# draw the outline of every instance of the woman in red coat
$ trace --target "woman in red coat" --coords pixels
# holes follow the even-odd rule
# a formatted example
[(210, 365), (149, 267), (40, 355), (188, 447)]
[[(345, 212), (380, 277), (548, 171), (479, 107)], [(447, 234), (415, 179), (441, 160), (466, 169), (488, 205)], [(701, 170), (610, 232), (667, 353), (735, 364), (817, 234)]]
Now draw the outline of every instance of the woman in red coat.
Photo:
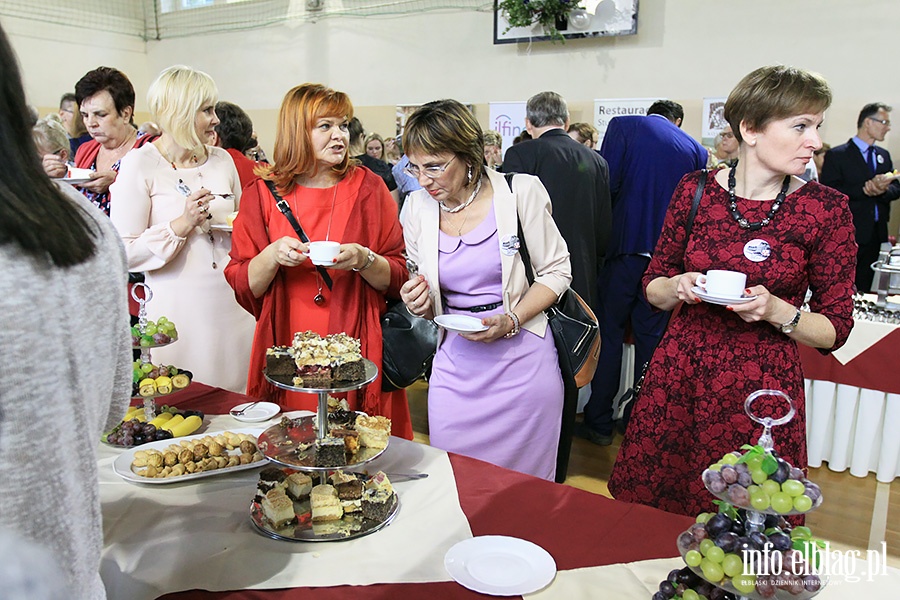
[[(240, 213), (234, 223), (231, 260), (224, 273), (242, 306), (258, 318), (251, 356), (247, 394), (275, 399), (288, 409), (316, 409), (316, 396), (274, 389), (262, 375), (267, 347), (291, 344), (294, 332), (312, 330), (322, 335), (342, 332), (361, 340), (362, 355), (381, 367), (382, 341), (380, 317), (386, 309), (385, 296), (399, 297), (399, 288), (409, 277), (402, 254), (404, 247), (396, 206), (381, 178), (349, 159), (347, 125), (354, 112), (347, 95), (317, 84), (305, 84), (288, 91), (280, 110), (274, 153), (274, 165), (264, 170), (263, 179), (244, 189)], [(405, 392), (382, 392), (380, 375), (371, 385), (347, 396), (352, 409), (392, 418), (392, 435), (413, 437)], [(287, 218), (279, 210), (264, 180), (272, 181), (311, 241), (339, 241), (341, 250), (328, 272), (334, 284), (329, 288), (305, 254), (309, 245), (301, 242)]]

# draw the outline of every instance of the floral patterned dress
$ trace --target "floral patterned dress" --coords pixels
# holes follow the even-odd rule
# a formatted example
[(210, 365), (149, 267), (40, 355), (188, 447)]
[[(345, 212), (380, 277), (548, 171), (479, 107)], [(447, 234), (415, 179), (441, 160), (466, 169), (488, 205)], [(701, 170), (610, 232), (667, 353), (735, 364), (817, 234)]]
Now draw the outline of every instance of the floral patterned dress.
[[(775, 450), (793, 466), (807, 467), (805, 408), (803, 376), (796, 343), (767, 322), (748, 323), (723, 306), (704, 303), (685, 305), (669, 325), (651, 361), (608, 487), (617, 499), (654, 506), (670, 512), (691, 515), (715, 509), (701, 479), (701, 472), (728, 452), (757, 441), (763, 429), (744, 413), (744, 400), (756, 389), (783, 390), (792, 400), (797, 413), (790, 423), (773, 428)], [(813, 292), (810, 309), (829, 318), (837, 333), (833, 351), (845, 342), (852, 327), (852, 300), (856, 250), (852, 220), (844, 195), (811, 181), (789, 195), (771, 222), (756, 232), (740, 228), (728, 209), (728, 193), (711, 176), (706, 185), (689, 240), (684, 229), (698, 181), (698, 172), (685, 176), (674, 193), (654, 256), (644, 276), (644, 286), (658, 277), (670, 277), (684, 272), (726, 269), (747, 273), (747, 287), (763, 284), (772, 294), (800, 307), (808, 286)], [(761, 221), (774, 202), (738, 199), (738, 210), (753, 223)], [(767, 396), (753, 405), (762, 416), (780, 416), (787, 410), (784, 402)]]

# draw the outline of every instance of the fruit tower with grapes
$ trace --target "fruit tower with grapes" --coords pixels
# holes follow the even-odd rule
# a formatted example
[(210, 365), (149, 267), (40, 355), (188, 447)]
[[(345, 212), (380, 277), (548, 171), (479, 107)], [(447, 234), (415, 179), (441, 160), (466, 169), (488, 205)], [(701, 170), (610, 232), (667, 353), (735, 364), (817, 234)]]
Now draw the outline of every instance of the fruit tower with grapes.
[[(701, 513), (694, 524), (677, 538), (677, 547), (687, 567), (671, 571), (651, 600), (725, 600), (750, 599), (807, 600), (818, 594), (825, 583), (818, 573), (820, 541), (813, 538), (810, 529), (802, 526), (792, 527), (786, 517), (805, 514), (822, 504), (822, 495), (818, 486), (806, 478), (803, 471), (779, 457), (773, 446), (771, 427), (786, 423), (794, 417), (792, 400), (781, 391), (761, 390), (750, 395), (745, 402), (745, 409), (750, 418), (763, 425), (763, 433), (756, 446), (746, 445), (739, 451), (728, 453), (702, 473), (706, 489), (716, 497), (717, 513)], [(789, 408), (785, 416), (775, 419), (757, 417), (752, 410), (753, 401), (762, 396), (775, 396), (785, 400)]]

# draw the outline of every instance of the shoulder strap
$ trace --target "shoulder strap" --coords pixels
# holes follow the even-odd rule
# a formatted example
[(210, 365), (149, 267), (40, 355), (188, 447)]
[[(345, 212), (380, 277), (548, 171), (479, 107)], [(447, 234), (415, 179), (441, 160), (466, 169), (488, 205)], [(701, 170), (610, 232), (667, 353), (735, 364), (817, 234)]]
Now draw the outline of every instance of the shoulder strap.
[(686, 234), (686, 240), (690, 238), (693, 225), (705, 187), (708, 178), (709, 170), (707, 169), (703, 169), (700, 174), (699, 180), (697, 186), (692, 202), (691, 208), (685, 228)]
[[(309, 239), (294, 215), (289, 205), (280, 195), (277, 191), (274, 182), (270, 180), (263, 180), (275, 200), (278, 209), (288, 220), (302, 242), (309, 243)], [(316, 269), (329, 289), (332, 289), (333, 283), (331, 277), (323, 267), (316, 265)]]
[[(517, 215), (517, 232), (519, 247), (519, 252), (524, 265), (529, 286), (533, 285), (534, 281), (534, 275), (529, 252), (526, 243), (521, 221)], [(503, 174), (512, 193), (513, 190), (513, 177), (517, 174), (514, 172), (508, 172)]]

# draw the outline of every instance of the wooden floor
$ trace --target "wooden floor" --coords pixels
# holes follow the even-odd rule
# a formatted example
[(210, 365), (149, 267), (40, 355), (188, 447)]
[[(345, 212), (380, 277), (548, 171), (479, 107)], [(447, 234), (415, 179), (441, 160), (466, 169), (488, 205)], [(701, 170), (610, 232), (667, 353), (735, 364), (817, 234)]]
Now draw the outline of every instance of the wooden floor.
[[(882, 541), (887, 543), (888, 563), (900, 569), (900, 478), (891, 483), (878, 483), (873, 473), (865, 478), (854, 477), (847, 472), (835, 473), (824, 465), (820, 468), (809, 468), (808, 478), (820, 485), (825, 499), (822, 506), (807, 516), (807, 525), (812, 529), (814, 536), (841, 546), (847, 546), (863, 550), (869, 549), (880, 550)], [(600, 447), (578, 438), (574, 440), (570, 458), (568, 475), (565, 484), (587, 491), (611, 497), (606, 485), (623, 437), (616, 433), (613, 445)], [(415, 441), (428, 444), (427, 408), (427, 387), (423, 382), (408, 389)]]

